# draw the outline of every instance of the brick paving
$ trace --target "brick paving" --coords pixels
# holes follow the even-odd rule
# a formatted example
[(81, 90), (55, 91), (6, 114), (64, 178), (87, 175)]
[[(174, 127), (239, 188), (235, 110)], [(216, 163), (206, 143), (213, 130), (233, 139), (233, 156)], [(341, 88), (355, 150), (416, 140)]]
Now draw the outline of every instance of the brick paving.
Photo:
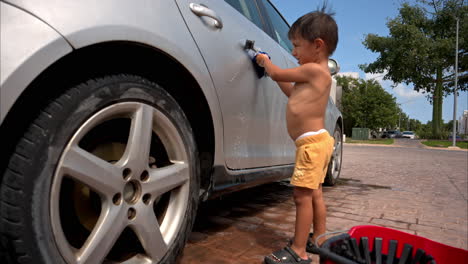
[[(414, 147), (359, 146), (346, 144), (344, 149), (343, 164), (341, 179), (335, 187), (324, 187), (324, 195), (328, 210), (327, 223), (327, 231), (348, 230), (355, 225), (376, 225), (392, 228), (427, 238), (459, 248), (468, 249), (468, 210), (467, 206), (468, 188), (467, 184), (468, 172), (468, 151), (437, 150)], [(293, 234), (295, 214), (295, 208), (292, 199), (292, 188), (286, 180), (261, 186), (225, 196), (221, 199), (210, 201), (201, 205), (194, 230), (182, 255), (177, 264), (202, 264), (262, 263), (264, 256), (284, 246)], [(312, 255), (314, 263), (318, 263), (318, 256)]]

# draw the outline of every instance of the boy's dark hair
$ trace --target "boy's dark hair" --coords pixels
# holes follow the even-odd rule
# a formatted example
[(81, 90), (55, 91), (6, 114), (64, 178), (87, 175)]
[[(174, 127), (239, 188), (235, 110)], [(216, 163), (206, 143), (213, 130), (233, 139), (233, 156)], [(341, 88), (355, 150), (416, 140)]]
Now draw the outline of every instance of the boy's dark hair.
[(289, 40), (299, 36), (306, 40), (312, 41), (320, 37), (326, 44), (329, 57), (331, 55), (332, 55), (336, 48), (338, 41), (338, 28), (336, 23), (332, 16), (335, 14), (333, 13), (326, 13), (326, 4), (322, 8), (316, 11), (308, 13), (304, 15), (294, 22), (288, 33)]

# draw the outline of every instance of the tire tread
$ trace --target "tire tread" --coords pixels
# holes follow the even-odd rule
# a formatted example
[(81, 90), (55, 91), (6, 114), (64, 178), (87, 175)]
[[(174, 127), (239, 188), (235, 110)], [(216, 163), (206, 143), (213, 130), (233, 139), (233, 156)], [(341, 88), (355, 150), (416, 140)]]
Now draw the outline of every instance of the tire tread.
[[(6, 238), (5, 247), (8, 249), (6, 259), (10, 263), (32, 263), (32, 257), (26, 252), (26, 245), (21, 235), (24, 230), (24, 223), (21, 217), (21, 207), (20, 202), (26, 199), (24, 189), (24, 177), (26, 168), (35, 156), (34, 150), (37, 149), (37, 139), (46, 136), (46, 131), (44, 128), (53, 115), (45, 109), (40, 111), (38, 117), (29, 127), (23, 136), (19, 141), (11, 157), (5, 172), (0, 189), (0, 235)], [(55, 99), (52, 103), (56, 102)]]

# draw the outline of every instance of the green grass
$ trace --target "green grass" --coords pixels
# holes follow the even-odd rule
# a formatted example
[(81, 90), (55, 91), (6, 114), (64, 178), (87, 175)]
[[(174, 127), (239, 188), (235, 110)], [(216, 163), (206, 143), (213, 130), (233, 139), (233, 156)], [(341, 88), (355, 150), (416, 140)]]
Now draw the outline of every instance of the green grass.
[(346, 143), (352, 143), (369, 144), (381, 144), (390, 145), (394, 143), (394, 139), (379, 139), (361, 140), (354, 140), (351, 138), (346, 138)]
[[(433, 147), (437, 147), (446, 148), (453, 145), (452, 141), (434, 140), (430, 140), (421, 142), (423, 144), (427, 146)], [(463, 149), (468, 149), (468, 142), (466, 141), (462, 142), (458, 141), (457, 143), (456, 141), (456, 146), (457, 146)]]

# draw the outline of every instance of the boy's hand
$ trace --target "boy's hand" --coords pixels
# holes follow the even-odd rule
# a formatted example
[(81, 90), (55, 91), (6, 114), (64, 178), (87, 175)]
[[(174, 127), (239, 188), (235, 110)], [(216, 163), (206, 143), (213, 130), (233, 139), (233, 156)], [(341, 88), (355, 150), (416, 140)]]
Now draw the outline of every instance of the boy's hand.
[(257, 53), (255, 57), (256, 59), (257, 64), (261, 67), (264, 67), (265, 61), (270, 59), (270, 58), (267, 53), (262, 52), (258, 52), (260, 53)]

